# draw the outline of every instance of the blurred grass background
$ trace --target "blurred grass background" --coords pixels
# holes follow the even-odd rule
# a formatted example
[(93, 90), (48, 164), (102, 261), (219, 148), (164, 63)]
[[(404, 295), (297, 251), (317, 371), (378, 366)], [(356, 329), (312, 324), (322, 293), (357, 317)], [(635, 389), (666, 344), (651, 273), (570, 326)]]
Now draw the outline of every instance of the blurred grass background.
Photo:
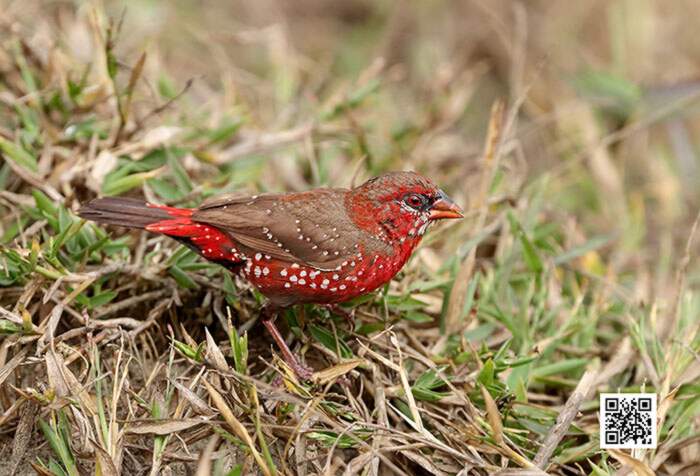
[[(698, 239), (694, 237), (700, 196), (698, 158), (700, 80), (693, 1), (390, 1), (96, 2), (0, 1), (0, 285), (0, 456), (0, 473), (79, 474), (344, 474), (538, 474), (535, 466), (554, 474), (692, 474), (700, 463)], [(72, 212), (95, 195), (139, 195), (160, 203), (193, 206), (217, 192), (300, 190), (318, 186), (349, 186), (386, 170), (414, 169), (432, 178), (468, 210), (465, 221), (434, 229), (402, 274), (382, 292), (357, 301), (355, 325), (312, 306), (284, 316), (298, 348), (317, 369), (328, 369), (314, 385), (303, 385), (287, 375), (286, 388), (276, 385), (275, 372), (285, 372), (256, 322), (261, 297), (243, 283), (165, 239), (82, 223)], [(619, 390), (659, 393), (660, 448), (629, 454), (598, 449), (597, 392)], [(348, 386), (330, 385), (334, 377), (345, 374)]]

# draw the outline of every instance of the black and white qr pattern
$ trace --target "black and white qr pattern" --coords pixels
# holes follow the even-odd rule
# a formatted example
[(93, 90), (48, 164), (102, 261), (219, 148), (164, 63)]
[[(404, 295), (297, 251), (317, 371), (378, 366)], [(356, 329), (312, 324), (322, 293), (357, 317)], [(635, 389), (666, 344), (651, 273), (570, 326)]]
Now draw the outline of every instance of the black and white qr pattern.
[(657, 395), (650, 393), (630, 393), (626, 394), (602, 393), (600, 397), (600, 448), (624, 448), (628, 449), (645, 448), (655, 448), (657, 444), (656, 412), (657, 406)]

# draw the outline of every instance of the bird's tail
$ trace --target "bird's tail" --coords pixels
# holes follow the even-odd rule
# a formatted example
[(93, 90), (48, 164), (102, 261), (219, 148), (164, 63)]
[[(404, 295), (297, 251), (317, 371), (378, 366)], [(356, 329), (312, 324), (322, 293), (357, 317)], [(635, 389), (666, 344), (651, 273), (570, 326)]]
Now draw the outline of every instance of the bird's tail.
[(182, 225), (191, 224), (191, 218), (193, 210), (151, 204), (137, 199), (113, 197), (94, 199), (79, 209), (78, 214), (82, 218), (101, 223), (132, 228), (146, 229), (150, 226), (164, 221), (179, 220)]
[(101, 223), (126, 227), (144, 229), (151, 232), (164, 234), (178, 240), (208, 259), (218, 262), (223, 262), (227, 266), (236, 266), (241, 262), (242, 256), (237, 253), (236, 246), (227, 233), (209, 224), (192, 221), (193, 209), (188, 209), (156, 205), (139, 200), (128, 198), (109, 197), (92, 200), (78, 211), (79, 216), (86, 219)]

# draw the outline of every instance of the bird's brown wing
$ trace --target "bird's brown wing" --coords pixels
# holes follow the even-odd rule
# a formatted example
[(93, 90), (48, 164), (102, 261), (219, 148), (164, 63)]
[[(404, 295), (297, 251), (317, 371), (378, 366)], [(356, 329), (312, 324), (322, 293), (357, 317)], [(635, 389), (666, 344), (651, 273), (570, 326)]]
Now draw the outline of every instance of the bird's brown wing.
[(373, 251), (384, 246), (382, 242), (357, 227), (348, 215), (344, 205), (345, 189), (321, 189), (309, 192), (282, 194), (266, 194), (250, 197), (224, 197), (205, 204), (193, 214), (193, 220), (215, 226), (227, 232), (241, 247), (241, 251), (251, 256), (258, 252), (283, 261), (308, 265), (321, 270), (332, 270), (356, 258), (360, 250), (359, 243), (370, 243)]

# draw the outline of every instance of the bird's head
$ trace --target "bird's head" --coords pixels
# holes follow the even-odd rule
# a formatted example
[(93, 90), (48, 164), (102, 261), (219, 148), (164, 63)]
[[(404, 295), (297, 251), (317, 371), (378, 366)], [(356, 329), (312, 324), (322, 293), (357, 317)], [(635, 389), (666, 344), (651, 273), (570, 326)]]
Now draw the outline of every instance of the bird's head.
[(441, 219), (462, 218), (462, 210), (441, 190), (428, 179), (413, 172), (392, 172), (374, 178), (351, 190), (347, 197), (350, 214), (357, 225), (386, 241), (393, 242), (420, 239), (431, 222)]

